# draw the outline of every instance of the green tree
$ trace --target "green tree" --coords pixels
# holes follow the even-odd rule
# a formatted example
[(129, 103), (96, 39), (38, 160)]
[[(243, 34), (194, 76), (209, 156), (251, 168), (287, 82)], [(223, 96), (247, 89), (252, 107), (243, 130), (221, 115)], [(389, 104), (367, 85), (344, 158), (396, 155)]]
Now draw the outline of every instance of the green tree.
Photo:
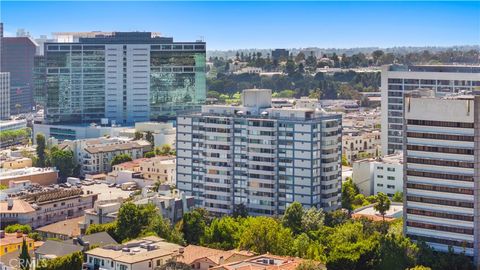
[(17, 114), (20, 114), (20, 110), (22, 107), (22, 105), (18, 103), (14, 105), (16, 106), (15, 107), (17, 111)]
[(293, 243), (293, 235), (290, 229), (283, 227), (279, 222), (272, 218), (266, 217), (249, 217), (245, 219), (243, 229), (240, 237), (239, 248), (253, 251), (253, 252), (261, 254), (269, 252), (278, 255), (285, 255), (290, 254)]
[(204, 236), (201, 240), (202, 244), (214, 248), (226, 250), (236, 249), (239, 239), (239, 233), (241, 225), (235, 218), (229, 217), (227, 216), (219, 219), (214, 219), (210, 225), (206, 227)]
[(323, 268), (319, 263), (311, 260), (305, 260), (307, 261), (303, 261), (294, 269), (297, 270), (322, 270)]
[(422, 265), (418, 265), (416, 266), (415, 266), (411, 268), (407, 269), (408, 270), (433, 270), (429, 267), (427, 267)]
[(30, 255), (28, 251), (28, 247), (25, 238), (23, 238), (21, 250), (21, 252), (19, 256), (19, 265), (22, 270), (25, 270), (30, 269), (31, 259)]
[(82, 269), (83, 260), (83, 256), (82, 252), (75, 252), (73, 253), (68, 255), (46, 260), (46, 259), (42, 260), (36, 264), (38, 264), (38, 265), (35, 270), (65, 270)]
[(115, 233), (122, 241), (128, 239), (133, 239), (139, 236), (142, 231), (149, 226), (152, 219), (157, 213), (154, 205), (150, 204), (138, 206), (130, 202), (128, 202), (123, 204), (120, 208), (118, 213), (117, 224), (116, 232)]
[(8, 233), (14, 233), (19, 231), (23, 233), (23, 234), (27, 234), (33, 231), (32, 230), (30, 226), (31, 225), (24, 224), (26, 225), (18, 224), (13, 224), (5, 227), (5, 232)]
[(41, 239), (41, 237), (39, 233), (37, 232), (30, 232), (32, 233), (28, 233), (28, 237), (34, 240), (35, 241), (40, 241)]
[(295, 62), (291, 60), (288, 60), (285, 67), (285, 72), (287, 75), (292, 76), (295, 72)]
[(390, 204), (391, 204), (390, 200), (386, 194), (381, 192), (379, 192), (376, 197), (377, 197), (377, 202), (374, 206), (374, 209), (379, 212), (382, 216), (383, 221), (385, 221), (385, 216), (386, 212), (390, 209)]
[(8, 186), (3, 184), (0, 184), (0, 190), (3, 190), (8, 189)]
[(344, 155), (342, 155), (342, 157), (341, 161), (343, 166), (349, 166), (349, 163), (347, 157)]
[(117, 230), (117, 222), (115, 221), (113, 222), (101, 224), (90, 224), (87, 229), (85, 233), (87, 235), (96, 233), (101, 232), (106, 232), (113, 238), (118, 242), (121, 242), (122, 239), (116, 234)]
[(111, 164), (112, 167), (119, 164), (126, 162), (132, 161), (132, 159), (130, 155), (126, 154), (120, 154), (118, 155), (117, 155), (112, 159)]
[(36, 150), (37, 156), (38, 158), (36, 166), (39, 167), (45, 167), (46, 163), (46, 155), (45, 151), (46, 147), (46, 143), (45, 136), (42, 134), (37, 134), (36, 137), (36, 141), (37, 145)]
[(244, 203), (239, 203), (241, 204), (236, 204), (234, 207), (233, 214), (232, 212), (233, 217), (242, 217), (244, 218), (248, 216), (248, 210)]
[(138, 140), (143, 139), (143, 133), (138, 131), (137, 130), (134, 134), (134, 140)]
[(192, 267), (189, 265), (185, 263), (184, 263), (173, 259), (169, 260), (164, 264), (159, 267), (155, 268), (155, 270), (192, 270)]
[(150, 222), (147, 232), (154, 232), (156, 235), (169, 242), (178, 243), (176, 244), (184, 245), (185, 243), (182, 233), (175, 228), (171, 226), (170, 221), (167, 219), (163, 219), (161, 215), (155, 215)]
[(299, 202), (293, 202), (292, 204), (288, 206), (282, 219), (282, 222), (284, 226), (291, 229), (291, 230), (295, 235), (300, 233), (302, 230), (302, 220), (304, 212), (303, 207)]
[(172, 147), (168, 144), (164, 144), (160, 147), (157, 147), (155, 151), (157, 155), (166, 156), (171, 155), (172, 153)]
[(145, 138), (152, 146), (153, 147), (155, 146), (154, 137), (152, 132), (151, 131), (147, 131), (145, 134)]
[(342, 197), (341, 195), (342, 203), (342, 207), (350, 211), (354, 209), (354, 203), (355, 197), (358, 193), (358, 189), (353, 182), (354, 181), (350, 178), (346, 178), (348, 179), (343, 183), (342, 188)]
[(402, 270), (415, 265), (416, 259), (418, 255), (418, 247), (407, 238), (400, 235), (386, 235), (380, 239), (379, 252), (378, 250), (379, 256), (378, 265), (375, 267), (378, 269), (383, 269)]
[(340, 209), (341, 210), (330, 211), (332, 212), (326, 212), (325, 217), (325, 224), (326, 226), (335, 227), (339, 225), (341, 225), (345, 223), (349, 220), (349, 216), (347, 212)]
[(392, 201), (395, 202), (403, 202), (403, 192), (399, 191), (397, 191), (392, 197)]
[(207, 223), (206, 218), (202, 211), (198, 209), (194, 209), (193, 211), (188, 212), (183, 215), (183, 221), (181, 225), (181, 230), (184, 236), (185, 241), (189, 244), (199, 244), (202, 237), (203, 237)]
[(338, 226), (326, 236), (329, 252), (326, 265), (329, 270), (371, 269), (375, 269), (375, 265), (377, 264), (379, 243), (379, 234), (375, 232), (367, 234), (365, 232), (365, 226), (359, 222), (350, 222)]
[(144, 157), (146, 158), (150, 158), (155, 157), (155, 152), (153, 151), (148, 152), (144, 153)]
[(49, 157), (50, 163), (52, 166), (57, 168), (59, 172), (59, 176), (61, 179), (65, 179), (73, 174), (73, 170), (75, 167), (74, 159), (74, 155), (72, 151), (68, 150), (61, 150), (57, 148), (54, 148), (51, 152)]
[(317, 209), (316, 207), (312, 207), (305, 211), (304, 212), (301, 222), (303, 232), (317, 231), (318, 230), (322, 227), (324, 223), (325, 215), (322, 209)]

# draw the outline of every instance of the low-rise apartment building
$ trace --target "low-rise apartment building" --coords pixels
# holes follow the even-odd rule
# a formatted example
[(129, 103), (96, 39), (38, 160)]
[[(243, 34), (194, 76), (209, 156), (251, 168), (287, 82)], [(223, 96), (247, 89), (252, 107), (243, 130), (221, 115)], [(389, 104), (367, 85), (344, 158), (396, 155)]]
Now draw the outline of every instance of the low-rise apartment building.
[(144, 140), (133, 141), (129, 139), (117, 138), (99, 138), (95, 139), (91, 139), (70, 141), (66, 141), (59, 146), (63, 148), (68, 148), (73, 151), (77, 162), (81, 166), (80, 175), (90, 174), (107, 173), (111, 171), (111, 162), (114, 157), (121, 154), (127, 154), (133, 159), (142, 158), (144, 153), (150, 151), (152, 148), (150, 143)]
[(363, 130), (354, 129), (350, 130), (344, 130), (342, 138), (342, 155), (346, 158), (349, 163), (351, 163), (356, 160), (361, 159), (373, 157), (377, 157), (381, 155), (381, 148), (380, 131), (376, 130)]
[(382, 192), (391, 197), (397, 192), (403, 192), (403, 154), (392, 154), (384, 157), (373, 159), (366, 159), (353, 162), (353, 173), (352, 177), (353, 181), (358, 187), (360, 192), (366, 196), (379, 194), (377, 192)]
[(23, 239), (25, 239), (27, 246), (27, 247), (29, 251), (34, 249), (34, 240), (28, 237), (21, 232), (20, 231), (15, 233), (6, 233), (2, 230), (0, 230), (0, 256), (4, 256), (6, 254), (14, 252), (21, 250), (22, 245), (23, 243)]
[(176, 183), (175, 177), (176, 177), (176, 157), (163, 157), (160, 156), (152, 158), (140, 162), (139, 172), (142, 174), (143, 178), (155, 181), (159, 181), (163, 184), (175, 185)]
[(0, 201), (0, 226), (4, 227), (10, 224), (27, 224), (34, 228), (43, 226), (70, 218), (78, 217), (84, 215), (84, 210), (92, 208), (98, 195), (91, 193), (84, 193), (82, 189), (78, 188), (46, 188), (41, 191), (26, 194), (8, 198), (6, 201)]
[(158, 237), (150, 236), (127, 242), (121, 245), (109, 245), (89, 250), (85, 252), (86, 258), (84, 265), (87, 269), (124, 270), (137, 270), (154, 269), (163, 265), (168, 261), (179, 256), (183, 247), (177, 244), (169, 243)]
[(148, 180), (155, 182), (159, 181), (163, 184), (167, 184), (176, 185), (176, 157), (172, 156), (157, 156), (152, 158), (142, 158), (119, 164), (113, 166), (112, 171), (109, 175), (113, 176), (117, 176), (122, 171), (128, 171), (137, 172), (141, 174), (143, 179)]
[(26, 157), (22, 157), (20, 158), (13, 158), (3, 161), (1, 165), (3, 165), (1, 167), (6, 170), (16, 169), (20, 169), (30, 167), (32, 167), (32, 159)]
[(32, 183), (35, 183), (40, 185), (45, 186), (57, 183), (58, 177), (58, 171), (54, 168), (48, 167), (44, 168), (30, 167), (25, 168), (8, 170), (4, 170), (0, 169), (0, 184), (4, 185), (9, 186), (11, 181), (19, 181), (28, 180)]

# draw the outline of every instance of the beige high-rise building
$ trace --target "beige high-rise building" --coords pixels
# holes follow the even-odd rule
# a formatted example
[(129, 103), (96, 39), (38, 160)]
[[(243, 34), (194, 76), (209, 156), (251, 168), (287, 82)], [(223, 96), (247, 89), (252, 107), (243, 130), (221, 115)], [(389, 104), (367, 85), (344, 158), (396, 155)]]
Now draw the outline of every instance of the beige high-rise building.
[(480, 66), (439, 65), (419, 65), (415, 66), (391, 65), (387, 65), (382, 68), (381, 81), (381, 101), (382, 115), (381, 124), (382, 132), (381, 136), (382, 140), (382, 154), (386, 155), (402, 151), (403, 141), (403, 100), (405, 94), (418, 89), (429, 89), (433, 91), (433, 95), (439, 97), (454, 93), (458, 93), (465, 91), (480, 90)]
[(480, 96), (471, 96), (460, 95), (452, 97), (444, 98), (405, 96), (405, 119), (403, 148), (404, 149), (404, 232), (410, 239), (418, 241), (424, 241), (433, 248), (440, 251), (448, 251), (450, 245), (456, 253), (465, 252), (466, 255), (474, 257), (477, 265), (479, 260), (480, 198), (479, 194), (480, 164)]

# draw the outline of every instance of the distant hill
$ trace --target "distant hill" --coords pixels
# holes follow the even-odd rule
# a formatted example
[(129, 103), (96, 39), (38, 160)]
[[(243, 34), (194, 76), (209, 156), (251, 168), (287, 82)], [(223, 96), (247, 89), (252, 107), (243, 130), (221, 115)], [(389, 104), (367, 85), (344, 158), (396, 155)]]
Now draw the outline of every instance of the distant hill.
[[(324, 54), (331, 54), (335, 53), (338, 55), (345, 54), (348, 56), (359, 53), (369, 54), (376, 50), (381, 50), (386, 53), (403, 54), (415, 52), (420, 52), (427, 50), (433, 53), (435, 52), (451, 50), (458, 51), (480, 50), (480, 45), (458, 45), (460, 46), (441, 47), (437, 46), (415, 47), (395, 47), (389, 48), (371, 47), (349, 48), (320, 48), (316, 47), (300, 48), (286, 48), (294, 55), (295, 55), (302, 51), (307, 53), (314, 52), (315, 56), (320, 57)], [(273, 49), (263, 49), (247, 48), (249, 49), (227, 50), (211, 50), (207, 51), (207, 58), (212, 57), (234, 58), (237, 52), (242, 53), (240, 52), (246, 53), (261, 52), (263, 56), (270, 54)]]

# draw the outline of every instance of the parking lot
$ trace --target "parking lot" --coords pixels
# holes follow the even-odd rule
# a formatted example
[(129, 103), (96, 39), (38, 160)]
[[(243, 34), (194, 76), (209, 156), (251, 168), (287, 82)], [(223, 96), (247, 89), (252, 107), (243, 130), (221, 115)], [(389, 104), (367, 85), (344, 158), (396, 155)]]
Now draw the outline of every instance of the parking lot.
[(100, 194), (99, 195), (98, 200), (106, 200), (115, 199), (119, 197), (126, 198), (128, 198), (131, 192), (133, 191), (124, 191), (119, 188), (115, 187), (108, 187), (108, 185), (103, 183), (99, 183), (101, 184), (97, 184), (89, 185), (90, 186), (83, 185), (82, 188), (84, 192), (89, 191)]

